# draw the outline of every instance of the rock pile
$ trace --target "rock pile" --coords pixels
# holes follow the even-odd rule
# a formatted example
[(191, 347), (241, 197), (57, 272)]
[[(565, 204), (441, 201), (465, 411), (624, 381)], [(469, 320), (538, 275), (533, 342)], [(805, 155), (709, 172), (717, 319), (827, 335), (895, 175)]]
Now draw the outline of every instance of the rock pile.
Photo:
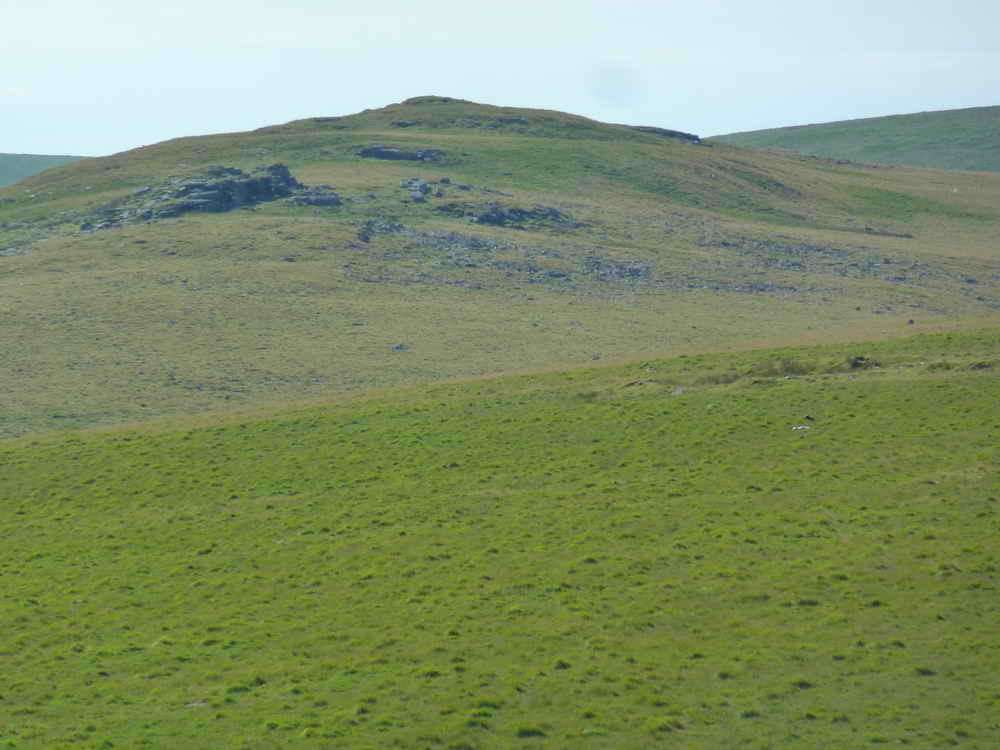
[(495, 226), (504, 226), (523, 229), (527, 223), (563, 229), (573, 229), (584, 225), (558, 209), (538, 204), (530, 209), (502, 205), (496, 201), (481, 204), (450, 203), (440, 206), (436, 210), (449, 216), (460, 218), (465, 218), (474, 223)]
[(242, 207), (285, 198), (296, 205), (317, 206), (339, 206), (344, 201), (330, 186), (302, 186), (291, 174), (286, 165), (274, 164), (247, 173), (237, 168), (220, 166), (211, 167), (201, 174), (191, 178), (174, 180), (156, 187), (147, 186), (135, 191), (130, 197), (113, 206), (97, 210), (81, 224), (81, 230), (88, 231), (111, 228), (122, 224), (171, 218), (190, 212), (224, 212)]
[(420, 177), (413, 177), (404, 180), (400, 183), (400, 187), (409, 191), (409, 197), (414, 202), (421, 203), (426, 202), (428, 195), (431, 191), (431, 185)]
[(343, 205), (343, 200), (340, 195), (336, 193), (332, 187), (328, 185), (318, 185), (316, 186), (303, 186), (292, 194), (288, 199), (291, 204), (302, 206), (331, 207)]
[(653, 274), (653, 268), (650, 263), (634, 260), (621, 260), (605, 258), (598, 256), (587, 256), (584, 260), (584, 267), (587, 272), (605, 281), (616, 281), (627, 280), (634, 281), (651, 279)]
[(176, 182), (157, 192), (146, 188), (137, 191), (136, 195), (149, 205), (146, 211), (141, 212), (144, 219), (173, 217), (190, 211), (223, 212), (244, 206), (290, 196), (300, 185), (285, 165), (275, 164), (247, 174), (240, 169), (228, 167), (212, 167), (196, 178)]

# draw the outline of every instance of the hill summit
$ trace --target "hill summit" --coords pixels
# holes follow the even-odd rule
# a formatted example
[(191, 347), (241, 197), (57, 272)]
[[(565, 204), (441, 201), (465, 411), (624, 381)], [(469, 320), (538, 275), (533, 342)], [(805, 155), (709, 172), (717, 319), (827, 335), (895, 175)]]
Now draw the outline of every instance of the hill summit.
[(491, 106), (443, 96), (425, 96), (346, 116), (317, 116), (246, 132), (182, 138), (52, 169), (0, 191), (0, 287), (6, 307), (2, 322), (6, 353), (0, 374), (12, 387), (15, 406), (3, 414), (0, 434), (139, 420), (160, 414), (193, 413), (395, 385), (645, 356), (803, 341), (892, 335), (965, 318), (984, 319), (1000, 311), (1000, 280), (995, 249), (1000, 201), (1000, 176), (870, 167), (799, 155), (762, 153), (711, 142), (672, 127), (617, 125), (550, 110)]

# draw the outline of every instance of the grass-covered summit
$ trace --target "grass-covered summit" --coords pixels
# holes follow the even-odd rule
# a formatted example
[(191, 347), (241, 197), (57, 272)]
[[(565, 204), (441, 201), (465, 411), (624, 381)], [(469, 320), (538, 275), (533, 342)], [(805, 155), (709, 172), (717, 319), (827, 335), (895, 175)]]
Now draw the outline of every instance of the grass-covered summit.
[(993, 106), (917, 113), (743, 132), (713, 137), (712, 142), (759, 149), (778, 149), (826, 157), (868, 163), (900, 165), (913, 167), (1000, 172), (1000, 106)]
[(995, 243), (1000, 215), (1000, 176), (877, 168), (700, 143), (677, 122), (637, 129), (553, 111), (499, 107), (434, 95), (347, 116), (319, 116), (249, 132), (183, 138), (53, 169), (0, 191), (1, 376), (13, 395), (0, 417), (0, 435), (147, 419), (152, 416), (329, 396), (333, 392), (644, 356), (795, 341), (888, 336), (995, 316), (1000, 308), (1000, 282)]

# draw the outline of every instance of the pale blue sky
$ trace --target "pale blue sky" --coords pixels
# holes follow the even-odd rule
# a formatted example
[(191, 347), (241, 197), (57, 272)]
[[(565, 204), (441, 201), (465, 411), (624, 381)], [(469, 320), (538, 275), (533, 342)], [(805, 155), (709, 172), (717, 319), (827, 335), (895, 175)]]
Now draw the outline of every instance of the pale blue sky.
[(157, 7), (130, 0), (0, 0), (0, 152), (103, 155), (179, 136), (244, 130), (304, 117), (346, 114), (424, 94), (439, 94), (494, 104), (559, 109), (605, 121), (663, 126), (708, 135), (770, 127), (929, 110), (1000, 104), (1000, 4), (995, 0), (873, 0), (740, 2), (717, 0), (588, 2), (584, 0), (505, 0), (487, 4), (453, 0), (350, 2), (307, 0), (162, 0)]

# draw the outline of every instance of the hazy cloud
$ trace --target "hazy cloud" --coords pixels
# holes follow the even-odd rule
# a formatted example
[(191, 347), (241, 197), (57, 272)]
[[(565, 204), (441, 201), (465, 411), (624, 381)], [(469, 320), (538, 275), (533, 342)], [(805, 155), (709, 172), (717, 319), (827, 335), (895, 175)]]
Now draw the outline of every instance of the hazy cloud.
[(640, 76), (634, 68), (626, 64), (617, 62), (597, 65), (590, 77), (590, 92), (600, 103), (616, 106), (624, 106), (632, 103), (641, 96), (642, 86)]

